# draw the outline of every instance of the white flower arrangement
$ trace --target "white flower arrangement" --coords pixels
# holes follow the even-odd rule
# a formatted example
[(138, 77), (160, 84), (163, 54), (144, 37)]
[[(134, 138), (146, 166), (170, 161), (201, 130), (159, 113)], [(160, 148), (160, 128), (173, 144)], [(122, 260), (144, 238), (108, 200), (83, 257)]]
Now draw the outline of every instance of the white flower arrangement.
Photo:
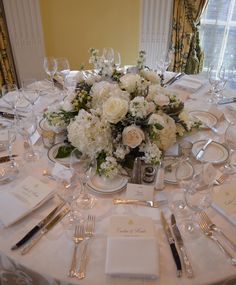
[[(199, 125), (190, 119), (185, 111), (183, 102), (177, 99), (176, 95), (166, 89), (160, 87), (157, 75), (152, 71), (145, 69), (142, 60), (145, 54), (141, 54), (141, 60), (138, 68), (139, 72), (136, 74), (124, 74), (113, 67), (112, 74), (108, 77), (102, 74), (98, 75), (91, 75), (90, 81), (89, 78), (79, 79), (75, 93), (68, 95), (58, 109), (45, 113), (45, 116), (52, 127), (59, 126), (67, 127), (68, 136), (68, 141), (71, 146), (77, 148), (83, 153), (97, 157), (99, 173), (108, 176), (116, 175), (121, 168), (126, 166), (137, 156), (141, 156), (146, 163), (158, 164), (162, 158), (162, 151), (167, 149), (176, 142), (177, 135), (182, 135)], [(90, 62), (98, 64), (97, 52), (93, 48)], [(93, 80), (93, 76), (96, 76), (96, 80)]]

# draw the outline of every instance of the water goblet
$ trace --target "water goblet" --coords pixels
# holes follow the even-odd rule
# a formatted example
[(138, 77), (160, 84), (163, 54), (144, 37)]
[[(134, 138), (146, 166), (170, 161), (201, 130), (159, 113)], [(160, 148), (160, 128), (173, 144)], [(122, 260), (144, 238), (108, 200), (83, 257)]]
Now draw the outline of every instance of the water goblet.
[(159, 77), (160, 75), (161, 82), (161, 86), (165, 85), (164, 84), (164, 75), (167, 69), (171, 62), (173, 55), (173, 51), (171, 50), (166, 51), (168, 52), (163, 52), (161, 55), (161, 56), (157, 62), (157, 68), (160, 72)]
[(24, 159), (29, 162), (37, 160), (40, 158), (40, 152), (36, 150), (34, 150), (33, 145), (31, 139), (32, 136), (35, 132), (37, 128), (37, 118), (33, 112), (31, 112), (27, 114), (25, 112), (24, 116), (20, 116), (19, 114), (16, 114), (16, 126), (18, 131), (22, 136), (27, 143), (29, 147), (28, 151), (24, 153)]
[(22, 92), (25, 99), (34, 107), (37, 100), (38, 100), (40, 92), (38, 88), (37, 87), (37, 81), (34, 79), (24, 79), (22, 83)]
[(62, 58), (58, 58), (56, 59), (57, 65), (57, 72), (63, 79), (64, 81), (65, 79), (69, 74), (70, 72), (70, 65), (68, 59), (67, 59), (63, 57)]
[(236, 146), (236, 124), (234, 123), (230, 123), (225, 132), (225, 142), (229, 149), (229, 157), (225, 165), (224, 166), (224, 171), (230, 173), (235, 171), (236, 169), (236, 152), (235, 154)]
[(112, 65), (114, 61), (114, 52), (113, 48), (109, 47), (105, 47), (104, 49), (103, 47), (103, 55), (102, 55), (104, 59), (104, 63), (107, 64)]
[(70, 168), (74, 171), (74, 175), (78, 175), (78, 176), (80, 183), (81, 188), (80, 193), (76, 202), (77, 202), (78, 206), (82, 208), (83, 209), (89, 209), (93, 207), (95, 205), (96, 199), (93, 195), (87, 193), (87, 182), (95, 175), (97, 168), (97, 164), (96, 157), (91, 157), (87, 155), (81, 153), (78, 149), (74, 149), (71, 154), (70, 159)]
[(18, 88), (16, 84), (7, 84), (2, 87), (2, 97), (5, 102), (9, 105), (14, 112), (15, 114), (16, 110), (16, 106), (18, 98), (20, 93)]

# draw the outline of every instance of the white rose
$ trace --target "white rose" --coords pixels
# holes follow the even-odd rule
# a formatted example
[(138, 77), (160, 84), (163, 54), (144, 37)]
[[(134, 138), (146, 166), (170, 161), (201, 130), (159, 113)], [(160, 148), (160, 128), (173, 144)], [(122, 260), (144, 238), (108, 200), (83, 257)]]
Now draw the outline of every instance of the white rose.
[(142, 76), (147, 80), (154, 84), (160, 84), (160, 78), (156, 72), (148, 70), (142, 70), (141, 73)]
[(129, 147), (134, 148), (140, 145), (145, 138), (143, 131), (140, 128), (140, 127), (133, 125), (132, 125), (125, 128), (124, 129), (122, 133), (122, 140), (123, 144), (129, 146)]
[(165, 125), (165, 122), (162, 116), (157, 114), (152, 114), (149, 119), (148, 124), (150, 125), (155, 124), (159, 124), (163, 126)]
[(114, 97), (110, 97), (103, 105), (103, 114), (106, 119), (111, 123), (117, 124), (115, 123), (117, 123), (124, 118), (128, 111), (128, 102), (125, 100), (120, 98)]
[(154, 101), (157, 105), (162, 106), (168, 105), (170, 102), (169, 97), (163, 94), (157, 94), (159, 95), (155, 96)]
[(126, 74), (120, 78), (121, 85), (121, 89), (122, 88), (129, 92), (129, 93), (133, 93), (136, 89), (138, 87), (141, 85), (141, 77), (137, 74), (133, 74), (129, 73), (127, 74)]

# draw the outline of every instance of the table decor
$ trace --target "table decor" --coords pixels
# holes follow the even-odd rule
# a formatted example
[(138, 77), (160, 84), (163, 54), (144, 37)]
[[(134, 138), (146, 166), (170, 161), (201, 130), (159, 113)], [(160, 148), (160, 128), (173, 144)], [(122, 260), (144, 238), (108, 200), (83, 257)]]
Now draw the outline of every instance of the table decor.
[[(94, 155), (97, 157), (98, 173), (110, 177), (116, 175), (122, 167), (132, 167), (135, 157), (141, 157), (146, 163), (155, 164), (160, 163), (162, 156), (162, 152), (169, 148), (176, 141), (176, 137), (190, 131), (201, 124), (195, 118), (190, 118), (184, 108), (184, 103), (178, 99), (174, 93), (160, 86), (160, 81), (158, 75), (153, 71), (146, 69), (142, 58), (137, 66), (137, 73), (125, 73), (120, 69), (116, 69), (113, 65), (111, 70), (106, 71), (106, 66), (101, 65), (99, 71), (94, 76), (93, 72), (89, 77), (85, 78), (80, 73), (77, 79), (78, 81), (75, 92), (68, 94), (59, 105), (51, 107), (44, 115), (50, 126), (62, 130), (67, 130), (67, 136), (69, 143), (83, 153), (89, 155)], [(95, 63), (98, 58), (93, 53), (91, 57)]]

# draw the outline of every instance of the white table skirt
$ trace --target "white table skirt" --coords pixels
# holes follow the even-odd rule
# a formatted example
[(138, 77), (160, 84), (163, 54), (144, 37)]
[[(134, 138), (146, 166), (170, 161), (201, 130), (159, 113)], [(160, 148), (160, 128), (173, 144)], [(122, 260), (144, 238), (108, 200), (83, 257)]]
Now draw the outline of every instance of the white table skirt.
[[(28, 254), (21, 256), (19, 251), (10, 251), (11, 246), (17, 241), (48, 212), (51, 202), (45, 205), (17, 224), (6, 229), (0, 229), (0, 267), (1, 285), (30, 284), (38, 285), (59, 284), (87, 284), (100, 285), (121, 284), (134, 285), (149, 284), (164, 285), (168, 284), (175, 285), (189, 285), (224, 284), (222, 280), (231, 280), (232, 284), (236, 284), (236, 269), (227, 261), (225, 257), (213, 242), (202, 235), (199, 239), (185, 242), (191, 260), (195, 275), (194, 279), (187, 279), (185, 275), (181, 278), (177, 278), (175, 265), (160, 222), (160, 210), (156, 208), (147, 208), (139, 206), (123, 205), (115, 206), (111, 203), (114, 196), (98, 196), (98, 204), (90, 212), (96, 215), (96, 232), (89, 248), (90, 253), (87, 268), (87, 277), (81, 281), (67, 277), (74, 244), (72, 240), (73, 231), (67, 229), (63, 221), (56, 225)], [(105, 275), (106, 235), (110, 216), (119, 214), (140, 215), (154, 218), (157, 241), (160, 252), (159, 269), (160, 275), (158, 280), (148, 280), (116, 277), (116, 278)], [(26, 175), (31, 175), (56, 188), (56, 182), (42, 175), (42, 170), (46, 168), (51, 169), (53, 165), (47, 158), (47, 150), (42, 147), (43, 142), (39, 141), (36, 146), (43, 154), (41, 159), (35, 163), (21, 163), (21, 171), (18, 179), (9, 184), (0, 186), (1, 191), (5, 191), (18, 184)], [(204, 86), (186, 101), (186, 107), (190, 110), (209, 110), (205, 93), (209, 87)], [(223, 230), (231, 239), (235, 241), (236, 228), (213, 209), (208, 210), (209, 215)], [(171, 197), (178, 191), (177, 186), (167, 184), (162, 193), (171, 201)], [(49, 97), (46, 95), (40, 98), (40, 110), (56, 99), (56, 95)], [(215, 135), (209, 131), (195, 132), (191, 137), (192, 141), (203, 138), (210, 134), (216, 139)], [(14, 153), (22, 154), (23, 150), (23, 144), (19, 137), (14, 147)], [(227, 125), (223, 120), (218, 126), (222, 133)], [(166, 207), (163, 209), (168, 217), (170, 214), (170, 210)], [(222, 141), (223, 135), (216, 140)], [(229, 177), (233, 182), (236, 177)]]

